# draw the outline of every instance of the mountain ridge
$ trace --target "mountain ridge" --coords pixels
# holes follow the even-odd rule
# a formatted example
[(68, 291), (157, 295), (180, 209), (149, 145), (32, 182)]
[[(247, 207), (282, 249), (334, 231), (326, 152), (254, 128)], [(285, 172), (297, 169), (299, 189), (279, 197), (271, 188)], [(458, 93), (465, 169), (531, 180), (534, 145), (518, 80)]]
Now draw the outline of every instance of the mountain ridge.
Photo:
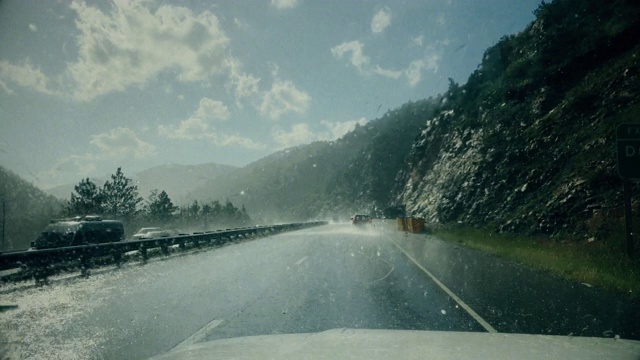
[[(213, 178), (214, 178), (238, 168), (234, 166), (221, 164), (211, 162), (207, 163), (192, 165), (175, 164), (175, 163), (154, 166), (150, 168), (140, 171), (133, 175), (127, 174), (138, 187), (139, 195), (146, 199), (152, 189), (164, 190), (176, 204), (181, 205), (185, 204), (189, 202), (187, 198), (190, 188), (194, 188)], [(73, 184), (64, 184), (44, 191), (51, 195), (63, 200), (68, 200), (73, 192), (77, 182)], [(102, 186), (110, 177), (102, 177), (90, 178), (97, 186)], [(179, 174), (181, 180), (176, 180)]]
[(211, 200), (223, 200), (230, 197), (232, 201), (244, 204), (252, 215), (265, 220), (280, 221), (284, 220), (297, 221), (318, 218), (338, 218), (347, 219), (355, 212), (382, 213), (388, 202), (393, 181), (411, 147), (411, 143), (424, 122), (423, 113), (428, 114), (438, 100), (431, 98), (407, 103), (364, 125), (357, 125), (353, 130), (335, 141), (320, 141), (280, 151), (209, 182), (191, 193), (192, 198)]
[[(640, 110), (640, 79), (638, 35), (640, 35), (639, 8), (629, 2), (615, 1), (603, 6), (594, 1), (563, 0), (541, 5), (537, 12), (537, 19), (520, 34), (504, 38), (486, 51), (482, 64), (461, 87), (453, 82), (445, 96), (448, 100), (438, 115), (427, 123), (396, 180), (395, 203), (405, 207), (409, 214), (440, 223), (462, 223), (504, 231), (555, 236), (562, 235), (579, 240), (604, 236), (603, 219), (619, 220), (622, 183), (616, 173), (614, 137), (616, 124), (637, 121)], [(566, 39), (576, 39), (575, 43), (566, 43)]]

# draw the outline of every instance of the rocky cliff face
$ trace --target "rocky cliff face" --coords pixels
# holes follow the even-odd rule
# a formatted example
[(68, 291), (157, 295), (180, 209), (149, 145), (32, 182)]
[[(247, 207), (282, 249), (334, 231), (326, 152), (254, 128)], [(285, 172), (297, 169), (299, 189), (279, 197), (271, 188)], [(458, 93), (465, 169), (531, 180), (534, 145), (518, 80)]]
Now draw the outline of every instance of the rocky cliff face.
[(396, 204), (404, 206), (409, 214), (440, 223), (459, 222), (477, 226), (489, 226), (496, 230), (534, 233), (572, 235), (578, 239), (598, 236), (594, 216), (617, 217), (622, 203), (622, 183), (616, 173), (615, 126), (621, 122), (640, 122), (640, 27), (638, 21), (638, 6), (631, 2), (617, 1), (604, 6), (595, 1), (575, 1), (567, 0), (541, 5), (537, 12), (537, 20), (519, 35), (505, 38), (487, 51), (481, 65), (462, 87), (452, 81), (437, 116), (428, 120), (412, 149), (404, 169), (398, 174), (395, 193)]

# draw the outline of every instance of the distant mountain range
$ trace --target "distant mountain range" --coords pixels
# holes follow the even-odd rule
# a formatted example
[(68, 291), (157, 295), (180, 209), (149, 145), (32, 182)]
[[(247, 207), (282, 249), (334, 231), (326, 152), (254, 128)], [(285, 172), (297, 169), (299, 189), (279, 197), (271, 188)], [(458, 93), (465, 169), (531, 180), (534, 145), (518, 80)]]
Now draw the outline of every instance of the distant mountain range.
[[(125, 176), (130, 177), (138, 188), (139, 195), (146, 199), (152, 190), (157, 189), (166, 191), (174, 204), (181, 205), (185, 204), (193, 200), (188, 197), (190, 192), (195, 188), (201, 186), (207, 182), (220, 176), (228, 173), (238, 168), (232, 166), (213, 163), (204, 163), (206, 164), (191, 165), (169, 164), (156, 166), (145, 170), (135, 174), (129, 174), (125, 173)], [(74, 191), (74, 186), (78, 184), (82, 179), (78, 179), (78, 182), (73, 184), (67, 184), (44, 190), (49, 194), (66, 201)], [(92, 178), (91, 180), (101, 187), (110, 177), (103, 178)]]
[(317, 142), (277, 152), (253, 163), (211, 180), (191, 193), (190, 198), (206, 200), (221, 200), (228, 199), (237, 204), (244, 204), (253, 218), (266, 222), (275, 221), (295, 221), (319, 218), (338, 218), (347, 219), (355, 212), (371, 213), (381, 215), (389, 203), (396, 175), (403, 167), (405, 158), (411, 149), (414, 139), (427, 119), (432, 116), (439, 99), (429, 99), (405, 104), (398, 109), (390, 111), (380, 118), (358, 127), (338, 140), (329, 142)]

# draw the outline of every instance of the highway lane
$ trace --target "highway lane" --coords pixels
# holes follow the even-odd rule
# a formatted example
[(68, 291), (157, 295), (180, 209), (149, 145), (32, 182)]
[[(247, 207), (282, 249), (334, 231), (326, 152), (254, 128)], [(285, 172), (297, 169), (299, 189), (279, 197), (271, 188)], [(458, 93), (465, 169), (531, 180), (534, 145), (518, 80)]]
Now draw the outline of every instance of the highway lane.
[(459, 331), (490, 331), (538, 334), (637, 338), (639, 325), (638, 304), (584, 285), (571, 283), (499, 258), (423, 235), (402, 234), (385, 225), (359, 229), (349, 224), (318, 227), (230, 245), (183, 256), (152, 260), (146, 264), (128, 263), (120, 269), (98, 272), (87, 279), (72, 279), (55, 282), (50, 286), (1, 293), (0, 303), (18, 306), (0, 313), (0, 358), (50, 358), (141, 359), (206, 340), (255, 335), (316, 332), (336, 328), (399, 329)]
[(288, 233), (143, 265), (131, 264), (119, 270), (97, 274), (88, 279), (3, 295), (2, 302), (18, 304), (17, 309), (0, 314), (0, 326), (7, 331), (2, 335), (5, 356), (41, 358), (68, 357), (122, 359), (145, 358), (199, 341), (241, 336), (322, 331), (335, 328), (404, 329), (468, 331), (486, 331), (467, 312), (419, 269), (408, 261), (379, 228), (355, 229), (349, 224), (327, 226)]

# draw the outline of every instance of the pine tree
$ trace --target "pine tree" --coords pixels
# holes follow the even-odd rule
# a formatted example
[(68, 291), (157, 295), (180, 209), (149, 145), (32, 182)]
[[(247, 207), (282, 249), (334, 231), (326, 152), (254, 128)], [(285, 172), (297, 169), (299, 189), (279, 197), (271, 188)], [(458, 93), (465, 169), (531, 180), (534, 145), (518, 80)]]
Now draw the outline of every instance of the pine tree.
[(152, 190), (148, 200), (147, 201), (147, 209), (148, 215), (152, 221), (156, 221), (160, 222), (165, 223), (169, 222), (172, 218), (173, 214), (178, 208), (177, 206), (174, 206), (171, 200), (168, 195), (164, 190), (159, 193), (157, 189)]
[(103, 210), (102, 205), (103, 199), (101, 189), (87, 177), (74, 187), (76, 194), (72, 193), (67, 206), (67, 212), (71, 215), (101, 214)]
[(124, 174), (119, 166), (116, 173), (111, 175), (111, 180), (106, 182), (103, 187), (101, 193), (103, 197), (103, 205), (104, 213), (112, 216), (115, 218), (130, 218), (136, 214), (138, 204), (144, 200), (138, 196), (137, 186), (131, 184), (132, 180), (124, 176)]

